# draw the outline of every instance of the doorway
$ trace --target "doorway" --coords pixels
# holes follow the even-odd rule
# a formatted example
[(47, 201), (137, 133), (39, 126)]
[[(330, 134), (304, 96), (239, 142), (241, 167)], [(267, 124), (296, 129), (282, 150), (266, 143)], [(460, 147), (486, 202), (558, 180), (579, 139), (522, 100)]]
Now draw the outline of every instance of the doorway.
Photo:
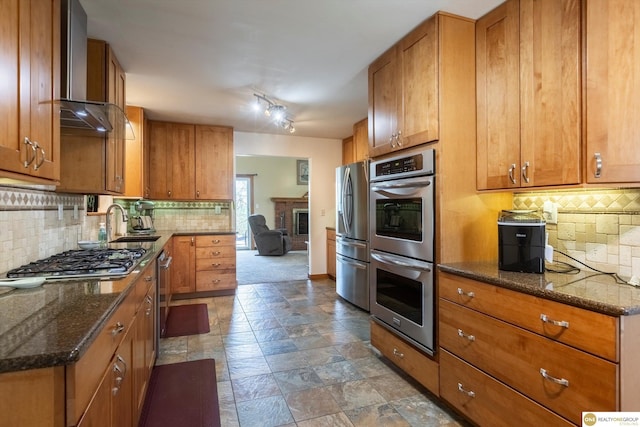
[(236, 225), (236, 249), (250, 249), (252, 244), (252, 238), (250, 229), (248, 223), (248, 218), (253, 212), (253, 175), (243, 174), (236, 175), (235, 184)]

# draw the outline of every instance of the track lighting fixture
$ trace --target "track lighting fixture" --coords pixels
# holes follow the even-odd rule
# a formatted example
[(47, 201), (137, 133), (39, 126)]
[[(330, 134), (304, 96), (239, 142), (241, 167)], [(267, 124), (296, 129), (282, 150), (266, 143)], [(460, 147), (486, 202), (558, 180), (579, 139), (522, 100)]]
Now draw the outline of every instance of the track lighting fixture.
[(253, 94), (256, 99), (255, 104), (255, 109), (259, 111), (263, 109), (265, 116), (270, 118), (278, 126), (291, 133), (295, 133), (294, 121), (287, 116), (286, 108), (287, 107), (269, 99), (266, 95)]

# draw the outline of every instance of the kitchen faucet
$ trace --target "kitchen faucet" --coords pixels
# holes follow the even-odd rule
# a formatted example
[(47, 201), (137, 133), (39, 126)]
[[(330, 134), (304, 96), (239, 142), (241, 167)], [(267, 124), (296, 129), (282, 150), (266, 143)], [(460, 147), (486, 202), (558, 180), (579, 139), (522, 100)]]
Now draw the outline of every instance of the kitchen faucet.
[(121, 213), (123, 222), (128, 222), (128, 217), (127, 213), (124, 208), (120, 205), (116, 203), (109, 205), (106, 211), (106, 226), (107, 242), (109, 242), (111, 237), (111, 212), (113, 208), (117, 208)]

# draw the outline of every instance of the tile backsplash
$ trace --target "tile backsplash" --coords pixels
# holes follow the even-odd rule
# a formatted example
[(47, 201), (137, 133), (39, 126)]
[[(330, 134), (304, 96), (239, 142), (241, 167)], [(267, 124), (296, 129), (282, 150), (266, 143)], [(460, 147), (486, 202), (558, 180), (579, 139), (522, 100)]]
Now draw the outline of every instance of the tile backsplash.
[[(514, 195), (514, 209), (534, 209), (542, 211), (544, 202), (550, 201), (558, 205), (558, 224), (547, 224), (546, 229), (549, 234), (549, 242), (555, 249), (564, 252), (594, 268), (604, 271), (618, 273), (626, 279), (633, 275), (640, 277), (640, 189), (621, 189), (589, 190), (576, 190), (518, 193)], [(572, 262), (556, 252), (555, 259)]]
[[(4, 277), (9, 270), (39, 259), (67, 250), (76, 249), (78, 240), (96, 240), (99, 223), (105, 220), (104, 214), (96, 213), (87, 214), (85, 196), (17, 186), (0, 185), (0, 277)], [(156, 230), (187, 231), (226, 231), (234, 228), (232, 221), (232, 202), (156, 202)], [(126, 206), (135, 200), (116, 200)], [(58, 212), (62, 205), (62, 215)]]

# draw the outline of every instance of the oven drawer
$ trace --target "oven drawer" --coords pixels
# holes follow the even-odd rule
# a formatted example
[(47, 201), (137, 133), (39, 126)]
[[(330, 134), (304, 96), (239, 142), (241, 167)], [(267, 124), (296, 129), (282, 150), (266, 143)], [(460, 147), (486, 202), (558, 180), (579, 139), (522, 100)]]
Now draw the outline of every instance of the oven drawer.
[(618, 369), (616, 364), (517, 327), (446, 300), (440, 298), (439, 323), (440, 346), (480, 369), (575, 423), (580, 424), (580, 410), (601, 411), (615, 411), (617, 407)]
[(440, 353), (440, 396), (451, 404), (464, 415), (479, 425), (488, 425), (498, 427), (527, 426), (560, 426), (573, 427), (573, 424), (523, 395), (479, 370), (443, 349)]
[[(438, 272), (439, 296), (464, 306), (504, 320), (551, 339), (573, 346), (615, 362), (619, 361), (618, 348), (618, 322), (617, 318), (529, 295), (455, 275)], [(561, 322), (566, 326), (553, 324)], [(586, 335), (590, 339), (583, 339)], [(542, 320), (543, 315), (547, 322)]]
[(438, 363), (421, 352), (376, 322), (377, 321), (370, 321), (371, 331), (371, 345), (377, 349), (387, 358), (437, 396), (439, 393), (439, 374)]

